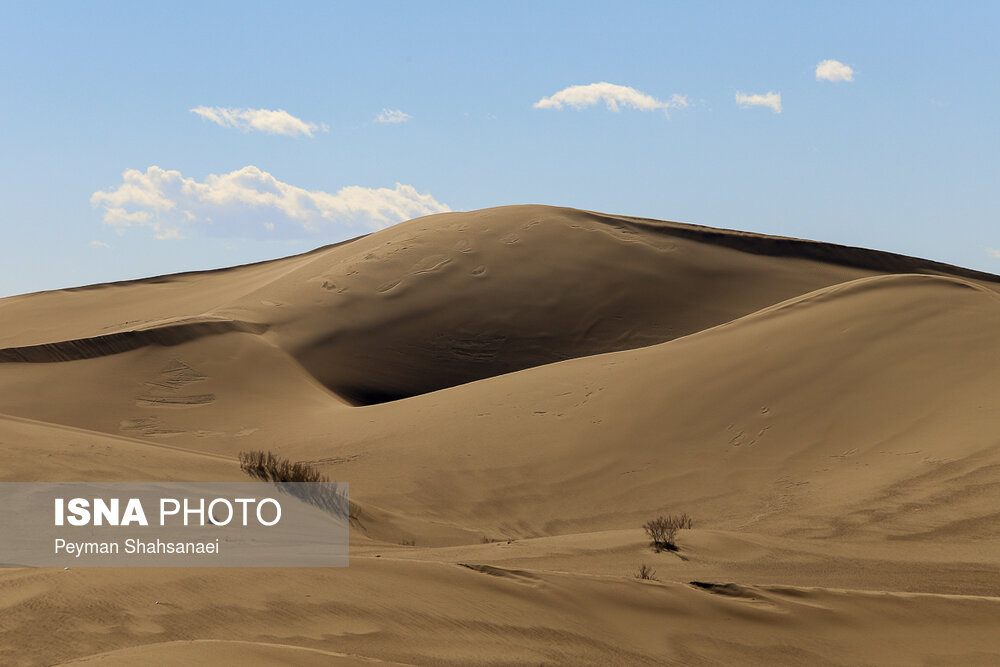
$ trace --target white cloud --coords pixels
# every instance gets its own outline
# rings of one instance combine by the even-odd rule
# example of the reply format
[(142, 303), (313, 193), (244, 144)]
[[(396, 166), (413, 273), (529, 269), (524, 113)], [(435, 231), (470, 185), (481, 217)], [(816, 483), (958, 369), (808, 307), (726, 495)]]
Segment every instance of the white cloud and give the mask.
[(253, 130), (261, 131), (270, 134), (278, 134), (290, 136), (295, 136), (302, 134), (312, 137), (314, 132), (320, 129), (328, 131), (328, 126), (304, 121), (282, 110), (224, 108), (200, 106), (189, 110), (192, 112), (223, 127), (231, 127), (246, 132)]
[(779, 93), (769, 92), (765, 94), (746, 94), (738, 91), (735, 96), (736, 101), (741, 107), (762, 106), (770, 108), (776, 113), (781, 113), (782, 109), (781, 94)]
[(815, 75), (817, 81), (825, 80), (835, 82), (845, 81), (849, 82), (853, 81), (853, 76), (854, 72), (852, 68), (836, 60), (828, 59), (822, 61), (816, 66)]
[(1000, 259), (1000, 250), (992, 248), (987, 248), (987, 253), (996, 258)]
[(533, 105), (536, 109), (562, 109), (564, 105), (579, 109), (597, 104), (602, 101), (610, 111), (618, 112), (621, 106), (644, 111), (663, 110), (666, 114), (670, 108), (683, 108), (689, 106), (687, 98), (683, 95), (673, 94), (669, 100), (662, 101), (633, 88), (604, 82), (585, 85), (570, 86), (548, 97), (544, 97)]
[(301, 238), (303, 232), (317, 232), (334, 227), (365, 231), (380, 229), (407, 219), (451, 210), (448, 206), (439, 202), (430, 194), (420, 194), (413, 186), (397, 183), (395, 188), (344, 187), (335, 193), (300, 188), (283, 182), (254, 166), (247, 166), (227, 174), (210, 174), (203, 183), (184, 176), (178, 171), (149, 166), (146, 171), (128, 170), (123, 173), (123, 183), (116, 188), (94, 192), (90, 204), (104, 208), (103, 222), (123, 233), (124, 229), (132, 227), (148, 227), (157, 239), (181, 238), (201, 233), (218, 237), (281, 238)]
[(92, 247), (105, 248), (109, 248), (111, 247), (108, 243), (96, 240), (91, 240), (88, 245)]
[(411, 119), (410, 115), (400, 110), (392, 110), (383, 108), (376, 118), (376, 122), (386, 124), (404, 123)]

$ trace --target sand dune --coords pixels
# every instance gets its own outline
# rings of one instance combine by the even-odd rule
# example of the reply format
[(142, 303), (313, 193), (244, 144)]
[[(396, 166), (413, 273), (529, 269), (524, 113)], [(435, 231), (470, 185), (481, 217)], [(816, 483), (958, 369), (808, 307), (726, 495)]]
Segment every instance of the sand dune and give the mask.
[(23, 572), (6, 586), (28, 598), (6, 622), (5, 643), (13, 636), (22, 637), (21, 652), (7, 654), (23, 664), (66, 661), (79, 654), (107, 653), (109, 647), (145, 645), (93, 659), (91, 664), (128, 664), (129, 659), (216, 661), (231, 657), (297, 661), (291, 664), (311, 664), (312, 654), (274, 647), (258, 652), (245, 645), (194, 643), (191, 638), (225, 637), (230, 642), (294, 646), (408, 664), (416, 663), (701, 664), (911, 664), (923, 660), (930, 664), (983, 663), (996, 657), (995, 621), (1000, 599), (977, 596), (951, 596), (736, 584), (640, 582), (621, 576), (497, 570), (489, 574), (452, 564), (356, 558), (349, 569), (269, 572), (258, 570), (189, 571), (178, 570), (99, 572), (69, 571)]
[[(644, 346), (696, 332), (818, 288), (869, 275), (902, 270), (986, 279), (991, 277), (953, 267), (861, 249), (543, 207), (524, 206), (420, 218), (370, 236), (289, 259), (227, 271), (193, 274), (7, 299), (0, 306), (0, 315), (16, 323), (1, 339), (0, 361), (60, 361), (118, 353), (146, 345), (172, 345), (203, 336), (235, 331), (270, 332), (267, 338), (294, 356), (327, 387), (354, 402), (367, 403), (407, 396), (563, 359)], [(64, 315), (55, 326), (34, 322), (31, 315), (41, 312), (43, 320), (58, 308)]]
[[(0, 660), (17, 664), (229, 661), (268, 664), (539, 662), (588, 664), (943, 664), (1000, 662), (1000, 580), (993, 541), (1000, 526), (1000, 277), (878, 251), (533, 205), (431, 216), (301, 256), (242, 267), (0, 299), (0, 428), (4, 480), (241, 479), (234, 457), (242, 449), (267, 448), (350, 483), (357, 512), (350, 569), (292, 571), (0, 570)], [(640, 526), (653, 515), (672, 511), (692, 514), (696, 528), (681, 532), (679, 553), (653, 553)], [(640, 562), (655, 567), (660, 582), (633, 579)]]
[(169, 642), (113, 651), (63, 663), (67, 665), (121, 665), (154, 664), (166, 667), (184, 667), (210, 659), (217, 664), (235, 664), (262, 667), (270, 666), (279, 667), (287, 666), (302, 667), (317, 665), (333, 665), (346, 667), (402, 664), (289, 645), (217, 640), (170, 641)]

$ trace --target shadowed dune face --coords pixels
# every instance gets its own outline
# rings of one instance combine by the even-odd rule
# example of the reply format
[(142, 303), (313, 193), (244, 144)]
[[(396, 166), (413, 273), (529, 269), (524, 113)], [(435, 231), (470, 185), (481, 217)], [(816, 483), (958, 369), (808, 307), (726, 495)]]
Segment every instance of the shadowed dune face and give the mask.
[[(1000, 278), (874, 251), (533, 205), (431, 216), (308, 254), (252, 266), (0, 299), (0, 480), (240, 480), (236, 452), (264, 448), (349, 483), (356, 510), (350, 568), (295, 570), (0, 570), (0, 662), (25, 665), (226, 662), (254, 664), (365, 664), (372, 660), (417, 664), (974, 664), (998, 661), (999, 558), (991, 543), (1000, 526)], [(695, 528), (678, 533), (678, 553), (654, 553), (640, 526), (662, 512), (692, 514)], [(640, 563), (654, 567), (657, 581), (635, 580)]]
[(234, 317), (273, 325), (272, 338), (330, 390), (356, 405), (384, 402), (570, 358), (647, 346), (694, 333), (821, 287), (884, 272), (898, 263), (913, 271), (936, 271), (933, 263), (859, 250), (623, 218), (549, 207), (525, 206), (424, 217), (328, 250), (224, 310)]
[(572, 358), (651, 345), (702, 330), (813, 289), (869, 274), (866, 270), (807, 261), (783, 262), (674, 235), (671, 228), (576, 211), (538, 207), (512, 207), (471, 213), (447, 214), (411, 221), (337, 249), (294, 275), (303, 287), (283, 300), (287, 309), (274, 331), (275, 339), (328, 388), (355, 404), (369, 404), (402, 398), (497, 375)]

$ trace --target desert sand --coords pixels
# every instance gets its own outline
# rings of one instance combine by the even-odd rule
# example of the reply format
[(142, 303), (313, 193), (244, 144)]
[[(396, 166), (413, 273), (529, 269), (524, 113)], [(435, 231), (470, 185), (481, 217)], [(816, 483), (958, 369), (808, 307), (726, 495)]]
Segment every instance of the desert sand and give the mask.
[[(0, 300), (0, 481), (246, 481), (235, 458), (241, 450), (262, 449), (314, 465), (334, 480), (349, 482), (354, 511), (349, 568), (227, 569), (0, 568), (0, 664), (20, 665), (686, 664), (910, 665), (1000, 664), (1000, 277), (910, 257), (823, 243), (543, 206), (518, 206), (425, 217), (306, 254), (248, 266), (24, 295)], [(695, 527), (678, 532), (678, 551), (655, 553), (641, 525), (658, 514), (691, 514)], [(641, 563), (655, 568), (655, 581), (635, 578)]]

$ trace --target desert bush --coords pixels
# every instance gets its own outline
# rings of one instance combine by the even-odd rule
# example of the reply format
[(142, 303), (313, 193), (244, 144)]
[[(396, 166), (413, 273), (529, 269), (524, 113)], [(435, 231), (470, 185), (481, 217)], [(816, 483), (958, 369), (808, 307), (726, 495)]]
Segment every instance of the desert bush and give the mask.
[[(322, 510), (348, 517), (351, 521), (360, 525), (359, 511), (356, 505), (350, 502), (347, 496), (346, 487), (338, 484), (332, 484), (327, 476), (308, 463), (291, 461), (269, 452), (255, 451), (239, 452), (240, 469), (250, 476), (265, 482), (280, 484), (279, 491), (292, 495)], [(292, 482), (325, 483), (317, 489), (315, 486), (283, 485)]]
[(252, 477), (269, 482), (329, 482), (329, 478), (309, 464), (301, 462), (292, 463), (289, 459), (277, 457), (271, 452), (254, 450), (247, 452), (239, 452), (240, 469)]
[(651, 568), (644, 563), (640, 565), (639, 569), (635, 575), (634, 574), (635, 578), (642, 580), (656, 580), (655, 575), (655, 569)]
[(665, 550), (673, 551), (677, 550), (675, 539), (677, 531), (681, 529), (690, 529), (693, 524), (692, 519), (685, 513), (678, 516), (669, 515), (665, 516), (660, 516), (647, 522), (643, 527), (651, 539), (651, 545), (658, 552)]

